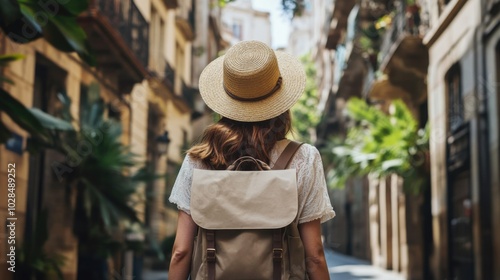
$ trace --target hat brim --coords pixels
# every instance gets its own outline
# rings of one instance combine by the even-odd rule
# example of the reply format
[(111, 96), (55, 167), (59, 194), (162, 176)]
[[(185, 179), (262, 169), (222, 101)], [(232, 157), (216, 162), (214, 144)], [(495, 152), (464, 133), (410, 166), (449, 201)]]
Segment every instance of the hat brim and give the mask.
[(300, 61), (290, 54), (280, 51), (275, 51), (282, 80), (280, 88), (268, 98), (258, 101), (253, 102), (239, 101), (229, 96), (225, 91), (223, 85), (223, 66), (224, 56), (219, 57), (206, 66), (200, 76), (199, 83), (199, 88), (201, 96), (206, 104), (214, 111), (224, 117), (234, 120), (244, 122), (256, 122), (271, 119), (280, 115), (288, 110), (296, 103), (303, 93), (306, 83), (306, 74)]

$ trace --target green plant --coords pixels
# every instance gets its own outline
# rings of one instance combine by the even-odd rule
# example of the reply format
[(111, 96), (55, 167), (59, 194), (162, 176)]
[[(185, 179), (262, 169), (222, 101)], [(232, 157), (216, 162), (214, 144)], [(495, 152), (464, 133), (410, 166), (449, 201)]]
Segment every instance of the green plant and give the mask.
[(316, 83), (316, 70), (313, 62), (309, 54), (302, 57), (301, 58), (306, 74), (306, 86), (303, 94), (296, 104), (291, 108), (293, 131), (298, 140), (306, 142), (311, 142), (315, 139), (316, 133), (315, 128), (321, 119), (317, 108), (319, 101)]
[(334, 166), (327, 174), (331, 187), (338, 187), (343, 186), (348, 178), (362, 176), (370, 173), (379, 178), (391, 174), (397, 174), (404, 178), (405, 190), (416, 193), (425, 185), (427, 179), (429, 128), (419, 129), (418, 124), (405, 104), (399, 100), (393, 101), (389, 115), (374, 107), (367, 104), (364, 100), (354, 98), (349, 100), (347, 107), (349, 115), (356, 123), (348, 132), (344, 144), (335, 143), (324, 152), (328, 155), (327, 161)]
[(95, 65), (95, 60), (92, 54), (84, 31), (77, 22), (77, 16), (88, 8), (88, 0), (56, 1), (20, 0), (0, 0), (0, 27), (9, 38), (17, 43), (28, 43), (42, 37), (55, 47), (64, 52), (77, 52), (82, 59), (91, 66)]
[(122, 129), (119, 123), (105, 118), (106, 105), (100, 97), (98, 84), (91, 84), (89, 88), (86, 101), (87, 107), (82, 108), (79, 122), (75, 122), (75, 118), (70, 114), (71, 100), (64, 94), (59, 92), (58, 97), (62, 104), (61, 110), (58, 114), (61, 119), (49, 115), (36, 109), (31, 110), (49, 133), (51, 138), (56, 140), (49, 143), (34, 140), (30, 142), (30, 150), (49, 149), (55, 150), (66, 156), (66, 162), (52, 162), (52, 168), (58, 179), (70, 187), (68, 191), (75, 191), (77, 195), (74, 213), (74, 231), (79, 240), (82, 253), (92, 254), (105, 258), (111, 255), (125, 246), (123, 238), (124, 233), (123, 226), (125, 222), (132, 223), (140, 223), (132, 198), (137, 192), (138, 185), (146, 181), (165, 177), (148, 173), (144, 167), (133, 175), (127, 170), (142, 164), (137, 159), (121, 141)]
[[(59, 50), (66, 52), (77, 52), (83, 61), (91, 66), (95, 66), (95, 59), (90, 49), (84, 30), (77, 24), (77, 16), (88, 8), (88, 0), (58, 1), (16, 0), (0, 0), (0, 29), (14, 42), (23, 44), (28, 43), (43, 37), (48, 42)], [(49, 143), (53, 140), (44, 127), (30, 111), (20, 102), (9, 94), (4, 88), (0, 88), (0, 110), (10, 117), (16, 124), (29, 133), (31, 137), (43, 142)], [(14, 82), (1, 74), (1, 68), (6, 67), (9, 63), (25, 58), (19, 54), (0, 55), (0, 83), (14, 84)], [(0, 143), (4, 143), (12, 135), (10, 130), (0, 119)]]

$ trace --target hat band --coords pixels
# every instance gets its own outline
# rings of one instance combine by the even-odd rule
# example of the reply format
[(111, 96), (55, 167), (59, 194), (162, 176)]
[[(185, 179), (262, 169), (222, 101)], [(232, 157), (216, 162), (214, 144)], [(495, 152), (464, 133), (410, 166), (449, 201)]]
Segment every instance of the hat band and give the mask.
[(269, 97), (279, 90), (281, 86), (282, 82), (282, 77), (280, 76), (277, 81), (275, 87), (269, 92), (264, 95), (258, 97), (252, 98), (244, 98), (236, 95), (230, 91), (226, 88), (225, 84), (223, 84), (224, 89), (227, 95), (236, 100), (244, 102), (254, 102), (263, 100)]

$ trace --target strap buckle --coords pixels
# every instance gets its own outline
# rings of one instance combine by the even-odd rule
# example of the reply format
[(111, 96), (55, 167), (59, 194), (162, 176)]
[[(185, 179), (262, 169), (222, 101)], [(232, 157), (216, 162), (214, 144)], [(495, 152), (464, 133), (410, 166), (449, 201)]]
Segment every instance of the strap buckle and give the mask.
[(282, 259), (283, 257), (283, 249), (279, 248), (273, 248), (273, 259)]
[(214, 248), (207, 248), (206, 250), (206, 254), (207, 262), (215, 262), (216, 258), (216, 249)]

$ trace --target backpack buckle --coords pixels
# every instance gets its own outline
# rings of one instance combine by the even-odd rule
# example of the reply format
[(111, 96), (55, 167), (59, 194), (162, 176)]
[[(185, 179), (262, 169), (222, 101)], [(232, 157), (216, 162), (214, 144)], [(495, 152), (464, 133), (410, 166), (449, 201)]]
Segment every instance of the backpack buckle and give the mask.
[(273, 259), (282, 259), (283, 257), (283, 249), (279, 248), (273, 248)]
[(215, 262), (216, 256), (216, 252), (215, 248), (207, 248), (206, 250), (206, 254), (207, 262)]

